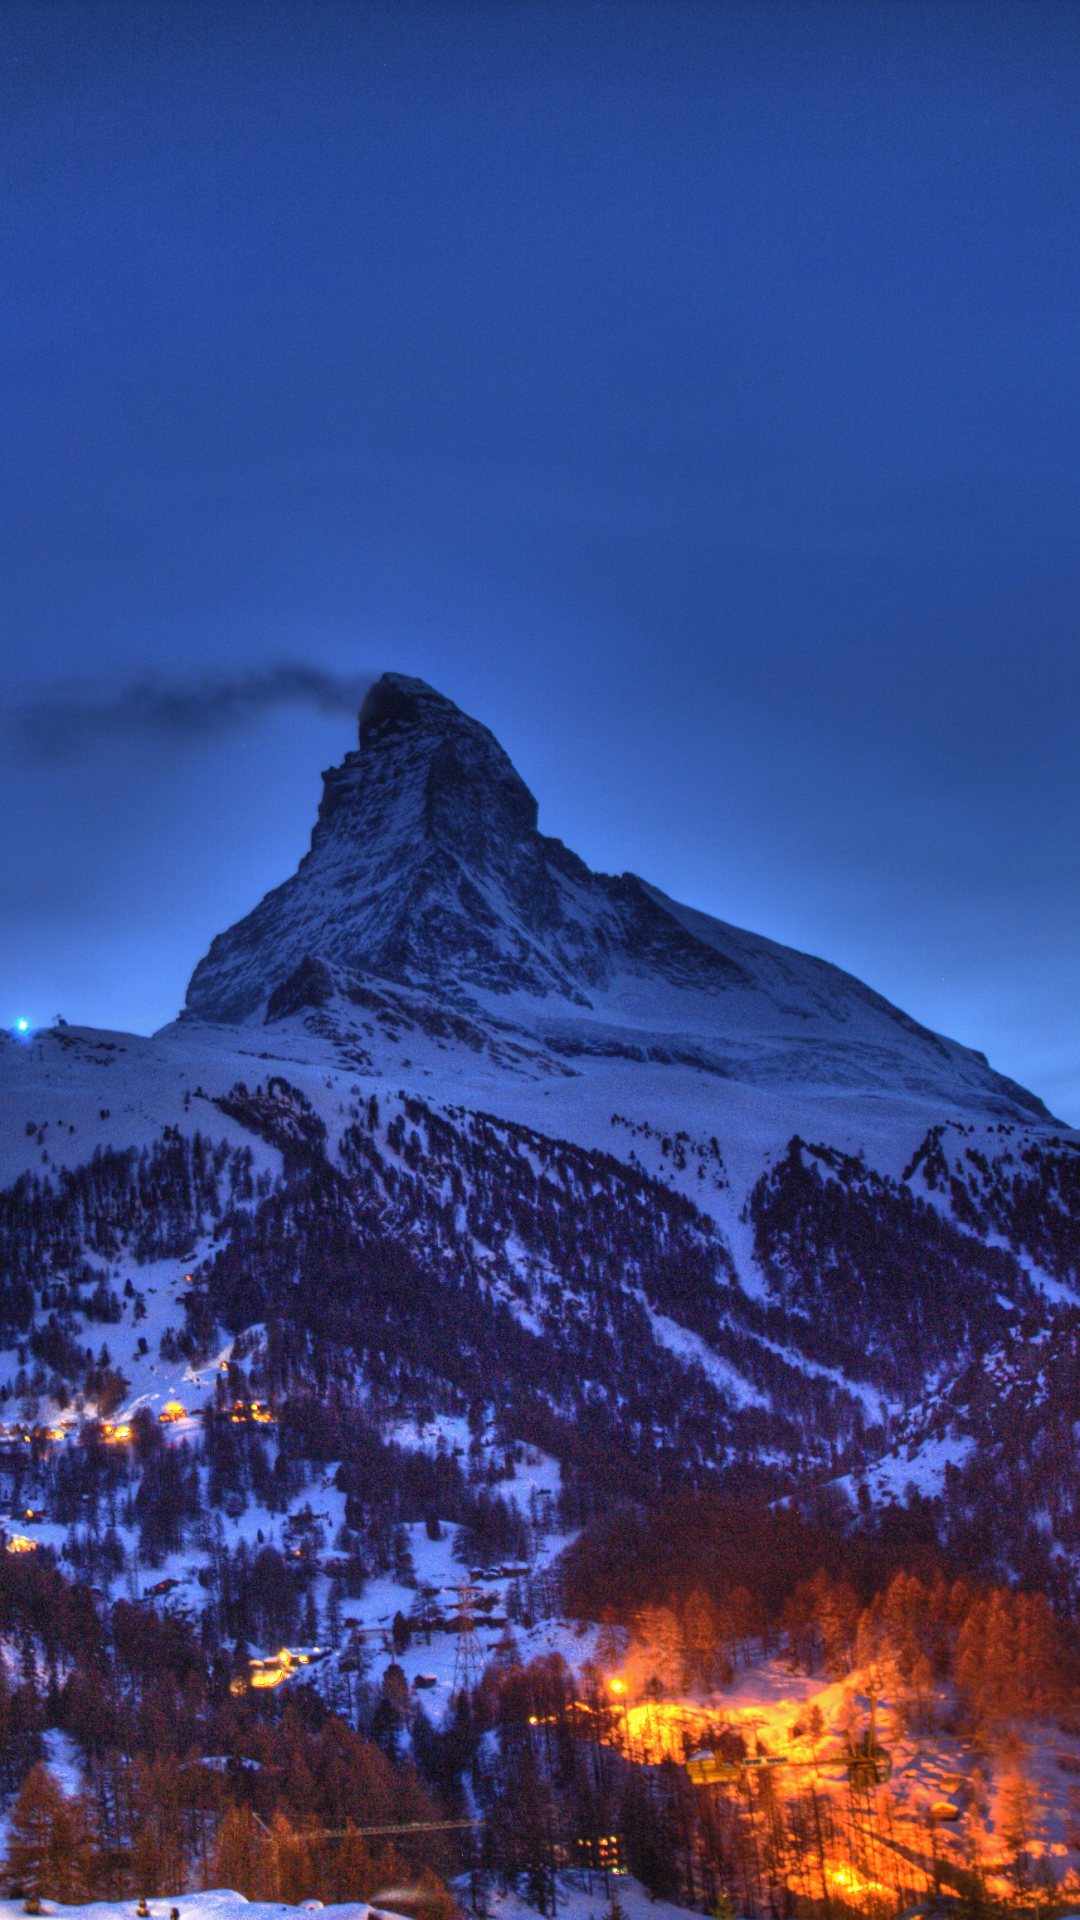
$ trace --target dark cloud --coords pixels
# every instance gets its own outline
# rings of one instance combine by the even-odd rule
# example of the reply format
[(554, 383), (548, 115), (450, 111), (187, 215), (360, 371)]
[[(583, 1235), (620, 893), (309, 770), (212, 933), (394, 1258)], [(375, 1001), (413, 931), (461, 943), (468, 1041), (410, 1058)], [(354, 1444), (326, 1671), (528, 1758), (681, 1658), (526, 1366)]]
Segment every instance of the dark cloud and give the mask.
[(36, 759), (68, 758), (107, 738), (145, 736), (177, 739), (202, 737), (237, 728), (273, 707), (308, 707), (327, 715), (356, 715), (373, 680), (372, 674), (340, 675), (300, 664), (288, 663), (259, 671), (205, 676), (187, 681), (171, 681), (155, 676), (143, 677), (104, 699), (79, 690), (61, 690), (8, 706), (8, 722), (22, 751)]

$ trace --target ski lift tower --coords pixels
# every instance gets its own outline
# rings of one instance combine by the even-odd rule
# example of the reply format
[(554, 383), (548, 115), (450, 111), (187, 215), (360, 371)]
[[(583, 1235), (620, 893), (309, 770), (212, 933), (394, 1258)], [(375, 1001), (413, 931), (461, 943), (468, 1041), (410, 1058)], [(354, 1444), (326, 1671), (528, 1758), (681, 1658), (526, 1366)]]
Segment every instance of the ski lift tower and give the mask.
[(479, 1590), (466, 1581), (458, 1586), (457, 1642), (456, 1647), (453, 1686), (454, 1692), (471, 1691), (480, 1679), (483, 1667), (483, 1656), (475, 1625), (475, 1609)]

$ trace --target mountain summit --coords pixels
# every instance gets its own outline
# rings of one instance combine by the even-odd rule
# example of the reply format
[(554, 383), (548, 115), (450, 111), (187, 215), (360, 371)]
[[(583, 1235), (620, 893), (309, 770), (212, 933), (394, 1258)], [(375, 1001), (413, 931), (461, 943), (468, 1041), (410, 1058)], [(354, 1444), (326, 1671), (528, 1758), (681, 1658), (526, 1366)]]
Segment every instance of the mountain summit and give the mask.
[(732, 1080), (928, 1094), (1008, 1117), (1047, 1118), (1041, 1102), (990, 1070), (983, 1057), (924, 1029), (860, 982), (832, 966), (683, 907), (635, 876), (596, 874), (560, 842), (537, 831), (537, 802), (490, 731), (422, 681), (387, 673), (371, 689), (360, 712), (358, 748), (328, 772), (311, 845), (296, 874), (214, 942), (189, 982), (184, 1018), (212, 1025), (243, 1025), (320, 1012), (335, 1004), (343, 1022), (376, 991), (391, 991), (516, 1032), (565, 1060), (588, 1055), (688, 1066)]
[(464, 990), (554, 996), (586, 1009), (622, 967), (643, 968), (676, 983), (713, 987), (750, 982), (736, 962), (689, 934), (638, 880), (595, 875), (560, 842), (537, 832), (537, 802), (491, 733), (421, 681), (387, 673), (372, 687), (359, 716), (359, 747), (327, 774), (311, 848), (294, 877), (265, 898), (252, 914), (215, 940), (190, 981), (186, 1011), (206, 1021), (234, 1023), (249, 1020), (300, 964), (322, 962), (351, 975), (427, 987), (459, 997)]

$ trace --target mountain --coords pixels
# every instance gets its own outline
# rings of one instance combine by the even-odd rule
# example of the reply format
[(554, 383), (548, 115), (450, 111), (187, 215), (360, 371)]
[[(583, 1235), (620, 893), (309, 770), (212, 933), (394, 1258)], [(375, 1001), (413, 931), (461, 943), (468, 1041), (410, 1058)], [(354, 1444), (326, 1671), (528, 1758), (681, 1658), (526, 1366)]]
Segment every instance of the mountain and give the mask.
[[(563, 1523), (577, 1525), (612, 1502), (716, 1483), (801, 1497), (824, 1482), (901, 1501), (913, 1481), (941, 1525), (974, 1535), (993, 1506), (992, 1556), (1015, 1567), (1034, 1551), (1021, 1499), (998, 1501), (979, 1446), (1001, 1445), (1002, 1419), (961, 1416), (986, 1355), (1003, 1381), (1016, 1353), (1074, 1341), (1080, 1285), (1080, 1143), (1030, 1094), (835, 967), (684, 908), (635, 875), (599, 875), (539, 828), (537, 804), (490, 732), (420, 681), (385, 674), (364, 701), (357, 748), (328, 773), (310, 848), (295, 874), (210, 945), (176, 1022), (151, 1038), (58, 1027), (0, 1047), (0, 1348), (0, 1404), (49, 1408), (205, 1398), (219, 1373), (280, 1409), (282, 1460), (329, 1463), (375, 1541), (390, 1512), (420, 1520), (433, 1501), (477, 1530), (512, 1526), (417, 1441), (409, 1462), (371, 1449), (403, 1420), (466, 1419), (510, 1457), (525, 1445), (559, 1463)], [(1051, 1537), (1069, 1557), (1074, 1468), (1054, 1450)], [(1034, 1459), (1048, 1424), (1038, 1399), (1023, 1442)]]
[(184, 1017), (206, 1023), (272, 1025), (293, 1014), (332, 1008), (338, 1033), (364, 1022), (349, 1010), (400, 1006), (403, 990), (422, 1025), (439, 1026), (449, 1007), (463, 1014), (505, 1051), (508, 1039), (564, 1060), (585, 1056), (686, 1065), (732, 1081), (923, 1095), (969, 1110), (1011, 1119), (1049, 1119), (1037, 1098), (991, 1071), (983, 1057), (931, 1033), (841, 970), (683, 907), (634, 875), (596, 875), (560, 842), (538, 833), (536, 802), (491, 734), (422, 682), (387, 674), (371, 689), (360, 715), (358, 749), (328, 773), (311, 846), (297, 873), (213, 943), (191, 978)]

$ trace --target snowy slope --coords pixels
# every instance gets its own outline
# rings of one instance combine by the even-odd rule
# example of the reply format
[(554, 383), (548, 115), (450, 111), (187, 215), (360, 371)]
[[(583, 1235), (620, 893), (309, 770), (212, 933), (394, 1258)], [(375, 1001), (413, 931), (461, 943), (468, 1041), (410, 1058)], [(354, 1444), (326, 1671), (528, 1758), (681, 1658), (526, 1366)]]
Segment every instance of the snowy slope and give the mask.
[[(263, 1194), (296, 1181), (290, 1138), (252, 1118), (234, 1092), (282, 1083), (323, 1134), (319, 1162), (352, 1182), (354, 1212), (449, 1272), (470, 1271), (487, 1312), (508, 1311), (539, 1354), (589, 1322), (581, 1361), (615, 1324), (628, 1353), (638, 1341), (657, 1393), (692, 1386), (700, 1429), (713, 1421), (721, 1446), (781, 1459), (802, 1448), (825, 1393), (845, 1438), (897, 1414), (886, 1380), (815, 1344), (813, 1323), (782, 1306), (783, 1261), (763, 1260), (753, 1193), (780, 1166), (794, 1134), (860, 1161), (884, 1181), (872, 1204), (896, 1208), (898, 1183), (936, 1216), (959, 1221), (972, 1246), (1005, 1248), (1012, 1228), (1005, 1213), (955, 1215), (945, 1174), (936, 1188), (900, 1179), (932, 1130), (945, 1128), (953, 1161), (979, 1150), (989, 1166), (1006, 1133), (1016, 1154), (1064, 1152), (1070, 1141), (1033, 1096), (994, 1073), (981, 1056), (926, 1030), (841, 970), (683, 907), (633, 875), (600, 876), (537, 828), (537, 804), (490, 733), (424, 684), (387, 674), (364, 703), (357, 750), (328, 774), (311, 848), (296, 874), (214, 942), (192, 977), (183, 1017), (151, 1038), (60, 1027), (23, 1039), (0, 1037), (0, 1186), (31, 1176), (62, 1196), (69, 1177), (86, 1187), (96, 1152), (150, 1154), (197, 1133), (231, 1157), (233, 1187), (148, 1244), (132, 1226), (105, 1248), (79, 1200), (83, 1254), (121, 1303), (106, 1340), (131, 1387), (129, 1405), (205, 1398), (234, 1328), (223, 1321), (195, 1364), (162, 1356), (162, 1336), (183, 1329), (188, 1272), (205, 1276), (221, 1255), (220, 1217), (252, 1216)], [(662, 1249), (678, 1223), (663, 1207), (692, 1202), (689, 1238), (713, 1274), (713, 1304), (658, 1291), (653, 1270), (626, 1268), (619, 1301), (597, 1299), (560, 1252), (590, 1228), (593, 1175), (569, 1151), (584, 1152), (616, 1211), (648, 1201)], [(478, 1237), (467, 1200), (514, 1169), (523, 1194), (553, 1153), (561, 1166), (552, 1204), (562, 1223), (538, 1252), (498, 1218)], [(35, 1253), (13, 1204), (6, 1258), (40, 1294), (39, 1319), (50, 1310), (49, 1282), (70, 1265), (70, 1226)], [(1055, 1298), (1072, 1297), (1075, 1277), (1027, 1259), (985, 1290), (988, 1339), (1032, 1284)], [(390, 1137), (416, 1095), (446, 1136), (418, 1173)], [(947, 1331), (917, 1386), (928, 1393), (968, 1359), (965, 1329)], [(377, 1166), (360, 1180), (349, 1144), (373, 1094), (380, 1106)], [(608, 1417), (617, 1423), (631, 1379), (612, 1372), (581, 1391), (608, 1397)], [(870, 1349), (889, 1344), (888, 1313), (873, 1322), (876, 1266), (862, 1284)], [(492, 1145), (475, 1116), (494, 1115), (504, 1131)], [(826, 1253), (813, 1280), (828, 1289), (835, 1255)], [(77, 1338), (96, 1350), (103, 1333), (81, 1322)], [(253, 1192), (237, 1198), (237, 1156)]]
[(387, 674), (372, 690), (360, 715), (359, 748), (327, 774), (312, 844), (297, 873), (213, 944), (189, 983), (185, 1019), (220, 1024), (272, 1025), (303, 1009), (326, 1011), (326, 1031), (412, 1019), (445, 1039), (492, 1052), (513, 1072), (515, 1046), (525, 1049), (518, 1070), (546, 1071), (587, 1058), (680, 1066), (736, 1083), (908, 1095), (1011, 1118), (1046, 1119), (1041, 1102), (991, 1071), (982, 1057), (930, 1033), (841, 970), (681, 907), (633, 875), (596, 875), (560, 843), (537, 832), (537, 804), (489, 732), (421, 682)]

